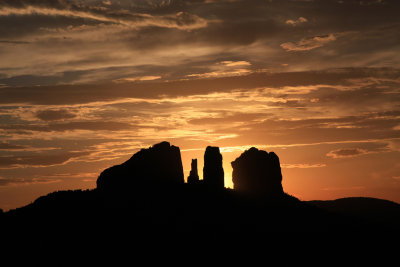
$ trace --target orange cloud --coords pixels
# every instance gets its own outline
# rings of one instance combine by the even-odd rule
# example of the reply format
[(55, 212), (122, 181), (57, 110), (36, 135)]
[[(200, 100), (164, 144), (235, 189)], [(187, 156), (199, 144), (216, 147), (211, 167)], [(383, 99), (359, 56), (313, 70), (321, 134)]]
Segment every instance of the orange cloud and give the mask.
[(40, 110), (36, 113), (36, 117), (40, 119), (45, 121), (49, 121), (58, 120), (75, 118), (76, 116), (75, 114), (71, 113), (67, 110), (63, 109), (55, 109), (57, 110), (50, 109), (46, 109), (44, 110)]
[(300, 24), (304, 23), (308, 21), (307, 19), (303, 17), (299, 17), (298, 19), (294, 20), (286, 20), (286, 22), (285, 23), (292, 26), (296, 26)]
[(59, 9), (55, 8), (29, 5), (21, 8), (4, 6), (6, 7), (0, 7), (0, 16), (7, 16), (14, 15), (18, 16), (33, 15), (56, 16), (76, 17), (79, 18), (90, 19), (101, 22), (105, 22), (124, 25), (130, 27), (147, 27), (152, 26), (170, 28), (174, 28), (182, 30), (189, 30), (206, 27), (208, 22), (204, 19), (196, 15), (185, 12), (178, 12), (174, 14), (155, 16), (148, 14), (133, 13), (126, 11), (109, 15), (106, 13), (92, 12), (66, 8), (64, 9)]
[(122, 78), (114, 80), (114, 82), (119, 83), (129, 82), (142, 81), (150, 81), (154, 80), (161, 79), (161, 76), (137, 76), (139, 77), (134, 77)]
[(281, 164), (281, 167), (284, 168), (289, 168), (287, 169), (296, 168), (304, 169), (313, 168), (319, 168), (326, 167), (326, 164), (324, 163), (313, 164), (303, 163), (299, 163), (297, 164)]
[(343, 149), (339, 149), (331, 151), (328, 153), (327, 154), (328, 157), (335, 158), (335, 159), (340, 158), (344, 158), (353, 157), (369, 153), (367, 150), (358, 148), (341, 148)]
[(337, 39), (335, 35), (334, 34), (330, 34), (328, 35), (318, 36), (306, 38), (301, 39), (300, 41), (296, 43), (290, 42), (283, 43), (280, 45), (284, 50), (289, 51), (308, 51), (316, 48), (321, 47)]

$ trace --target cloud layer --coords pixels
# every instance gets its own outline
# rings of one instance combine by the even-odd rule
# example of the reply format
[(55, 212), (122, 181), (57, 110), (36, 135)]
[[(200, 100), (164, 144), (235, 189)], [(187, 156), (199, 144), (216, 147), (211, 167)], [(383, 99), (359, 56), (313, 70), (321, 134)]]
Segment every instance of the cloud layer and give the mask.
[(0, 85), (7, 86), (47, 85), (98, 82), (127, 79), (140, 80), (144, 77), (159, 77), (164, 80), (225, 76), (235, 73), (233, 68), (229, 72), (215, 69), (222, 62), (247, 62), (251, 65), (236, 66), (239, 74), (256, 70), (267, 70), (275, 72), (309, 70), (343, 67), (399, 67), (398, 43), (399, 27), (397, 12), (399, 1), (315, 1), (311, 2), (293, 1), (218, 1), (111, 1), (109, 5), (107, 1), (26, 1), (1, 1), (0, 6)]

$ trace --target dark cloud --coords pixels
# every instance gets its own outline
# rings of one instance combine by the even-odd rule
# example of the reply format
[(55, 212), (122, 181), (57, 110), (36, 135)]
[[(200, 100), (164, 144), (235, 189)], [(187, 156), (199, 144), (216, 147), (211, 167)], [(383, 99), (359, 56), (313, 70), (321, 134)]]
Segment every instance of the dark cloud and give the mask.
[(56, 16), (48, 16), (37, 14), (29, 16), (25, 16), (22, 18), (19, 16), (0, 16), (0, 35), (2, 39), (7, 38), (18, 39), (25, 38), (21, 40), (13, 40), (14, 45), (17, 42), (27, 44), (35, 44), (29, 39), (38, 35), (38, 34), (42, 34), (47, 33), (49, 29), (62, 29), (71, 26), (92, 25), (96, 25), (97, 23), (86, 20), (82, 18), (60, 17)]
[(91, 153), (89, 152), (60, 152), (58, 153), (41, 154), (37, 154), (18, 156), (0, 156), (0, 168), (11, 168), (33, 166), (51, 166), (56, 165), (63, 164), (72, 159), (88, 155)]
[(106, 130), (111, 131), (127, 129), (133, 129), (134, 126), (128, 123), (119, 122), (113, 121), (87, 121), (83, 122), (79, 122), (59, 123), (53, 123), (49, 124), (49, 128), (53, 131), (57, 131), (80, 130), (89, 130), (93, 131), (102, 130)]
[(298, 42), (295, 43), (289, 42), (281, 44), (281, 47), (287, 51), (306, 51), (321, 47), (328, 43), (336, 40), (335, 34), (331, 34), (329, 35), (304, 38)]
[(155, 26), (160, 27), (186, 29), (202, 27), (206, 26), (206, 21), (196, 15), (182, 11), (176, 11), (172, 14), (168, 14), (160, 16), (156, 16), (146, 13), (137, 13), (136, 10), (113, 6), (114, 8), (102, 5), (97, 5), (93, 3), (89, 5), (79, 1), (18, 1), (14, 3), (8, 1), (0, 4), (0, 8), (3, 9), (0, 15), (34, 16), (38, 15), (52, 17), (69, 17), (94, 21), (101, 23), (106, 23), (136, 27)]
[(335, 158), (339, 158), (352, 157), (367, 153), (367, 151), (357, 148), (342, 148), (344, 149), (340, 149), (332, 151), (327, 154), (327, 156)]
[(0, 128), (6, 130), (16, 130), (29, 131), (50, 132), (54, 131), (59, 132), (77, 130), (104, 131), (102, 130), (108, 131), (112, 131), (128, 129), (134, 129), (135, 126), (128, 123), (119, 122), (115, 121), (75, 121), (77, 122), (55, 123), (51, 123), (44, 125), (26, 124), (14, 124), (0, 125)]
[(0, 187), (3, 186), (15, 185), (26, 184), (31, 184), (48, 183), (52, 183), (60, 181), (60, 180), (51, 179), (33, 178), (1, 178), (0, 176)]
[(32, 5), (33, 6), (39, 6), (57, 8), (62, 8), (67, 6), (69, 2), (62, 0), (3, 0), (1, 4), (5, 6), (15, 7), (19, 7), (20, 8)]
[(380, 110), (386, 106), (386, 108), (391, 109), (396, 108), (400, 100), (400, 94), (395, 92), (388, 92), (392, 90), (387, 88), (396, 88), (399, 85), (390, 81), (386, 82), (383, 81), (381, 84), (363, 85), (347, 90), (341, 90), (327, 87), (323, 87), (309, 94), (308, 97), (318, 99), (318, 102), (314, 105), (323, 106), (331, 106), (344, 108), (348, 110), (358, 110), (362, 107), (365, 111)]
[(174, 81), (168, 82), (144, 82), (115, 84), (115, 83), (92, 85), (67, 85), (31, 87), (8, 87), (0, 88), (0, 104), (23, 103), (46, 105), (75, 104), (114, 100), (128, 98), (161, 98), (167, 96), (173, 97), (182, 96), (186, 96), (216, 92), (229, 92), (235, 90), (245, 90), (263, 87), (268, 87), (277, 88), (287, 86), (299, 86), (329, 84), (330, 85), (350, 85), (349, 79), (358, 79), (371, 77), (396, 79), (399, 74), (399, 70), (372, 69), (364, 68), (356, 69), (350, 68), (348, 69), (339, 69), (327, 71), (313, 71), (282, 73), (266, 73), (259, 72), (241, 76), (203, 79)]
[(46, 109), (48, 110), (41, 110), (36, 113), (36, 117), (42, 120), (47, 121), (59, 120), (66, 119), (70, 119), (76, 117), (76, 114), (71, 113), (67, 110), (62, 109), (56, 110)]
[[(393, 127), (400, 124), (400, 119), (396, 116), (392, 116), (382, 119), (380, 114), (373, 113), (357, 116), (347, 116), (332, 118), (325, 118), (301, 119), (297, 116), (296, 119), (287, 119), (271, 118), (258, 122), (248, 122), (238, 126), (230, 125), (226, 125), (215, 131), (220, 134), (225, 134), (234, 133), (238, 134), (237, 139), (252, 140), (253, 143), (284, 144), (304, 144), (330, 142), (355, 141), (364, 140), (381, 140), (394, 139), (398, 138), (398, 132)], [(376, 150), (376, 148), (367, 147), (364, 149), (372, 150)]]
[(217, 23), (212, 27), (208, 27), (200, 30), (195, 35), (193, 40), (206, 44), (230, 46), (245, 45), (249, 45), (263, 38), (271, 38), (281, 30), (272, 19), (264, 19), (262, 20), (256, 20), (240, 21), (234, 20), (221, 23)]
[(0, 43), (9, 44), (17, 45), (20, 44), (28, 44), (31, 42), (23, 41), (18, 41), (4, 40), (0, 40)]
[(265, 119), (272, 115), (273, 114), (261, 113), (239, 113), (239, 112), (232, 114), (228, 114), (227, 115), (225, 111), (220, 113), (223, 113), (217, 117), (203, 118), (189, 120), (188, 123), (196, 125), (201, 125), (216, 124), (223, 125), (240, 122), (244, 122), (248, 123), (255, 120), (260, 119)]
[(0, 142), (0, 150), (17, 150), (24, 149), (27, 147), (25, 146), (12, 144), (4, 142)]
[[(77, 82), (98, 82), (129, 77), (132, 73), (103, 72), (105, 66), (117, 68), (122, 65), (120, 57), (111, 51), (123, 48), (122, 58), (133, 58), (130, 68), (140, 72), (143, 65), (154, 65), (142, 75), (154, 75), (154, 72), (170, 75), (172, 68), (176, 78), (188, 77), (185, 70), (201, 69), (205, 72), (210, 72), (210, 64), (204, 62), (204, 58), (214, 59), (223, 56), (227, 60), (238, 58), (248, 61), (258, 68), (276, 70), (283, 63), (291, 70), (355, 66), (393, 66), (398, 67), (396, 54), (399, 34), (398, 1), (305, 1), (216, 1), (114, 1), (109, 4), (102, 1), (1, 1), (0, 6), (0, 35), (4, 41), (0, 46), (27, 46), (26, 51), (37, 51), (29, 55), (46, 53), (48, 62), (42, 63), (17, 64), (17, 69), (12, 67), (14, 59), (7, 59), (9, 68), (0, 68), (7, 78), (4, 84), (11, 86), (48, 85)], [(167, 60), (155, 64), (150, 57), (137, 64), (137, 57), (148, 53)], [(68, 59), (60, 62), (59, 55), (69, 52)], [(4, 49), (4, 55), (13, 55), (12, 48)], [(182, 54), (177, 47), (194, 53)], [(33, 6), (37, 10), (27, 11), (26, 6)], [(80, 72), (65, 77), (66, 73), (76, 72), (79, 67)], [(287, 51), (298, 54), (293, 58)], [(14, 52), (17, 59), (19, 50)], [(293, 27), (296, 23), (302, 26)], [(96, 71), (103, 73), (95, 75)], [(82, 67), (86, 64), (91, 67)]]

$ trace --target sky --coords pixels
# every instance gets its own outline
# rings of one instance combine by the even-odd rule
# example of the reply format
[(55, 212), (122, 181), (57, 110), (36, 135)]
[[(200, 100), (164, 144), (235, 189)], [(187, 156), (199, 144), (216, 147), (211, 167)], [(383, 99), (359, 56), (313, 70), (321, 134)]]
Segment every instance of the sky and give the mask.
[(245, 150), (253, 146), (277, 154), (281, 161), (284, 191), (302, 200), (324, 200), (355, 196), (368, 196), (400, 202), (400, 1), (394, 0), (191, 0), (187, 1), (173, 0), (102, 1), (98, 0), (0, 0), (0, 209), (7, 210), (29, 204), (38, 197), (57, 190), (94, 188), (100, 172), (110, 166), (124, 162), (136, 152), (165, 140), (181, 148), (185, 177), (189, 175), (191, 158), (198, 158), (201, 177), (206, 145), (219, 146), (223, 156), (226, 187), (233, 187), (231, 162)]

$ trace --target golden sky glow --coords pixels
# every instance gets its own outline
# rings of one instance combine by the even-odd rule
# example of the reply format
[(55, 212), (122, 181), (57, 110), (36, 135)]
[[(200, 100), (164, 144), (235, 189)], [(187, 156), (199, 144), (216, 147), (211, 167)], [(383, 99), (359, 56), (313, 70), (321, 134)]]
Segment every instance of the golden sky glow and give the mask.
[(191, 158), (198, 158), (201, 177), (204, 151), (207, 145), (220, 146), (223, 155), (226, 186), (232, 187), (230, 162), (251, 146), (277, 153), (281, 161), (284, 191), (303, 200), (336, 198), (350, 196), (371, 196), (400, 202), (400, 89), (399, 1), (390, 0), (258, 1), (186, 1), (172, 0), (106, 1), (90, 0), (84, 1), (6, 0), (0, 2), (0, 207), (5, 210), (29, 203), (39, 196), (57, 190), (95, 187), (97, 176), (105, 168), (123, 162), (140, 149), (165, 140), (180, 147), (186, 178), (189, 172)]

